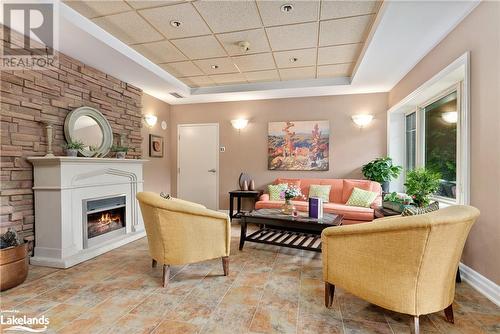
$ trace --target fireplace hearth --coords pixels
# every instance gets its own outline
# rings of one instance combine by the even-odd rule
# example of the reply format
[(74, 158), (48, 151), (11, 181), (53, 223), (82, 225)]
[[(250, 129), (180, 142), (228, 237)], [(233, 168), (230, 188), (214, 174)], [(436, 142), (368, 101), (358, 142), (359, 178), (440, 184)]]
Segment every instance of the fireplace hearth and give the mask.
[(126, 196), (124, 195), (94, 199), (88, 199), (83, 201), (83, 244), (84, 248), (89, 248), (95, 245), (103, 243), (115, 237), (126, 233)]

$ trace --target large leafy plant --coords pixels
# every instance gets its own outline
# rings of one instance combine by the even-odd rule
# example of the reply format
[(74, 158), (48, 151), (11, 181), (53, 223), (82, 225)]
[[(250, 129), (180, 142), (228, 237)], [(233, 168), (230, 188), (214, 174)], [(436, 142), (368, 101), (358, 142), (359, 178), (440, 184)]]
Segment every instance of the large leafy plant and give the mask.
[(405, 185), (406, 189), (406, 193), (412, 197), (414, 202), (417, 206), (422, 207), (429, 205), (430, 201), (430, 195), (436, 193), (440, 186), (440, 180), (441, 176), (439, 173), (433, 172), (424, 168), (417, 169), (407, 172)]
[(365, 177), (370, 180), (382, 183), (388, 182), (398, 177), (402, 171), (402, 167), (393, 165), (393, 160), (389, 157), (376, 159), (366, 164), (362, 168), (362, 172)]

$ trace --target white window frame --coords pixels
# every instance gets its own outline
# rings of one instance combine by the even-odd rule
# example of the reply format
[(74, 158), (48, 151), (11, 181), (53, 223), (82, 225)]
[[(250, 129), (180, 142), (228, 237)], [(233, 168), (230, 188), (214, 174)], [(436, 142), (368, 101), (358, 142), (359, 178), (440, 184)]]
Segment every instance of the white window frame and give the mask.
[[(392, 131), (398, 132), (400, 129), (391, 128), (391, 116), (399, 111), (416, 99), (435, 85), (446, 81), (452, 73), (463, 70), (463, 76), (460, 82), (455, 82), (454, 86), (460, 86), (457, 92), (457, 102), (460, 108), (458, 116), (457, 127), (457, 193), (455, 201), (440, 197), (435, 199), (444, 205), (453, 204), (461, 204), (466, 205), (470, 204), (470, 54), (468, 50), (462, 55), (395, 105), (390, 108), (387, 113), (387, 123), (388, 127), (387, 136), (387, 151), (390, 156), (392, 152), (397, 152), (399, 145), (397, 144), (391, 144), (391, 135)], [(416, 125), (417, 131), (417, 152), (419, 149), (419, 138), (423, 134), (419, 134), (421, 119), (418, 108), (413, 108), (404, 115), (417, 111)], [(420, 156), (416, 156), (416, 166), (422, 166), (422, 153), (416, 153)], [(404, 139), (404, 148), (406, 151), (406, 139)], [(406, 156), (404, 159), (406, 168)], [(394, 150), (392, 149), (392, 145), (394, 145)]]

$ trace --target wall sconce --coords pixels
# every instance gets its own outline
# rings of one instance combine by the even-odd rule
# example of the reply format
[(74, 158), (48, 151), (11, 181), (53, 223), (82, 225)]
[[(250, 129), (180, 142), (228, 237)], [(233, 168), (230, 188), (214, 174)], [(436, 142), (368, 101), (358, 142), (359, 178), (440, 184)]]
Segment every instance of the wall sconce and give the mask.
[(452, 124), (457, 123), (458, 119), (458, 112), (456, 111), (452, 111), (448, 112), (444, 112), (441, 116), (443, 120), (447, 123)]
[(361, 114), (359, 115), (353, 115), (352, 118), (353, 121), (358, 127), (363, 128), (367, 126), (371, 123), (373, 119), (373, 115), (367, 114)]
[(149, 114), (144, 116), (144, 119), (146, 123), (149, 127), (153, 127), (157, 122), (157, 116)]
[(248, 120), (246, 119), (237, 119), (235, 120), (231, 120), (232, 127), (238, 130), (240, 130), (244, 128), (248, 125)]

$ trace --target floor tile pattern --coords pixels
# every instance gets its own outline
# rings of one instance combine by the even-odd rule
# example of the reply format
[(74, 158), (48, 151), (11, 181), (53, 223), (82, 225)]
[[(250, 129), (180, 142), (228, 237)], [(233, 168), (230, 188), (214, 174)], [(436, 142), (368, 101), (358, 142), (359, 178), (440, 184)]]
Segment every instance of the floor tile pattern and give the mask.
[[(235, 225), (233, 229), (230, 275), (224, 278), (220, 259), (184, 266), (172, 266), (170, 282), (167, 289), (160, 288), (161, 266), (153, 270), (148, 253), (146, 239), (142, 239), (65, 270), (31, 266), (29, 276), (25, 283), (0, 295), (1, 310), (18, 310), (20, 315), (46, 315), (50, 321), (48, 333), (128, 333), (132, 334), (155, 333), (183, 334), (198, 333), (334, 333), (357, 334), (361, 333), (400, 334), (410, 333), (412, 317), (391, 312), (370, 304), (340, 289), (336, 291), (333, 309), (326, 309), (323, 304), (323, 287), (320, 253), (247, 243), (241, 253), (237, 247), (239, 231)], [(455, 334), (500, 333), (500, 309), (465, 283), (457, 284), (455, 305), (455, 325), (445, 322), (443, 312), (421, 317), (421, 332)]]

